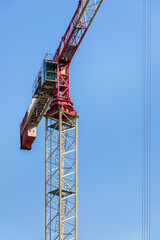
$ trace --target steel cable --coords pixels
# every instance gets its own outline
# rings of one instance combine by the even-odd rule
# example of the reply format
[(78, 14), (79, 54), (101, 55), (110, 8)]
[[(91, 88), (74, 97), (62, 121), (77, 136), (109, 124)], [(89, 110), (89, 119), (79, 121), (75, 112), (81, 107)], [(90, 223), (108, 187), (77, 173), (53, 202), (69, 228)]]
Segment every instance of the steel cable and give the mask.
[(151, 191), (151, 0), (142, 0), (142, 240), (150, 240), (150, 203), (151, 195), (150, 197)]

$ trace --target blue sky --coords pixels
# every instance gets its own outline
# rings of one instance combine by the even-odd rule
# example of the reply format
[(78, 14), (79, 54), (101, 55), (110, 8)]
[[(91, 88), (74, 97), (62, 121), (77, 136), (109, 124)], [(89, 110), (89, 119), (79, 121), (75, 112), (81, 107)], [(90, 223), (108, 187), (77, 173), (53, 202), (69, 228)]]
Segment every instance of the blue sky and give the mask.
[[(142, 67), (141, 63), (142, 49), (141, 27), (142, 11), (141, 1), (137, 0), (104, 0), (91, 26), (72, 61), (71, 70), (71, 98), (79, 115), (79, 226), (79, 240), (95, 240), (99, 239), (122, 240), (141, 240), (141, 131)], [(44, 240), (44, 129), (44, 118), (38, 128), (37, 138), (31, 151), (20, 151), (19, 146), (19, 125), (31, 100), (32, 84), (36, 76), (43, 58), (47, 52), (54, 54), (76, 8), (78, 1), (74, 0), (45, 1), (39, 0), (10, 0), (4, 1), (0, 0), (0, 57), (1, 89), (0, 99), (1, 103), (1, 116), (0, 120), (1, 132), (0, 147), (1, 151), (0, 184), (1, 195), (0, 200), (0, 238), (16, 240)], [(159, 29), (160, 23), (160, 1), (152, 0), (152, 147), (151, 222), (151, 234), (152, 240), (160, 239), (159, 225), (160, 207), (160, 146), (160, 114), (159, 110), (160, 96), (160, 73), (159, 69), (160, 57), (160, 33)]]

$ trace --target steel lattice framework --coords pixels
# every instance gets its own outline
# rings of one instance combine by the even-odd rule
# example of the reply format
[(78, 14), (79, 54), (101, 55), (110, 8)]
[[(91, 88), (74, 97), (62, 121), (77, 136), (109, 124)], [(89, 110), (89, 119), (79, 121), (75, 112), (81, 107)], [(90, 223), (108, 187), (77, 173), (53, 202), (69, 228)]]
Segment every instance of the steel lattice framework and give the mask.
[(61, 61), (70, 62), (83, 38), (89, 27), (94, 18), (94, 17), (103, 1), (104, 0), (83, 0), (79, 1), (78, 7), (66, 31), (66, 32), (62, 38), (61, 42), (55, 54), (54, 59), (57, 60)]
[(77, 240), (77, 116), (68, 115), (68, 114), (61, 110), (58, 111), (59, 119), (55, 119), (56, 113), (51, 116), (46, 117), (46, 162), (45, 160), (46, 168), (46, 192), (45, 207), (46, 225), (45, 240), (65, 240)]
[(46, 134), (45, 139), (46, 145), (45, 168), (45, 240), (77, 240), (77, 121), (78, 117), (70, 97), (70, 65), (73, 57), (87, 31), (103, 1), (104, 0), (79, 0), (77, 8), (54, 56), (53, 59), (49, 59), (47, 54), (42, 63), (40, 70), (34, 83), (34, 89), (31, 103), (22, 121), (20, 129), (20, 133), (21, 149), (31, 150), (33, 142), (36, 138), (36, 130), (44, 114), (46, 119)]
[(94, 18), (94, 17), (103, 1), (104, 0), (80, 0), (77, 9), (65, 33), (55, 54), (53, 59), (58, 61), (58, 82), (57, 87), (54, 92), (53, 95), (53, 100), (51, 104), (52, 111), (54, 111), (57, 107), (58, 106), (63, 106), (63, 109), (67, 111), (66, 106), (69, 106), (68, 110), (69, 112), (73, 105), (70, 98), (70, 63), (76, 51), (80, 44), (90, 25)]
[[(103, 1), (104, 0), (79, 0), (78, 6), (64, 35), (61, 40), (60, 44), (52, 60), (57, 64), (57, 76), (52, 83), (48, 86), (44, 78), (37, 77), (34, 86), (35, 86), (42, 87), (43, 91), (37, 91), (36, 87), (34, 87), (34, 94), (29, 108), (27, 111), (25, 116), (22, 121), (20, 130), (21, 144), (21, 149), (31, 150), (34, 141), (36, 137), (36, 133), (32, 137), (29, 131), (34, 127), (34, 133), (42, 117), (47, 110), (47, 116), (56, 111), (60, 108), (69, 113), (75, 115), (77, 114), (75, 110), (71, 101), (70, 94), (70, 64), (74, 55), (87, 31)], [(43, 64), (37, 76), (41, 76), (41, 72), (45, 72), (46, 70)], [(48, 59), (46, 58), (43, 60), (48, 61)], [(52, 77), (56, 73), (52, 73)], [(44, 83), (42, 85), (42, 78)], [(50, 108), (48, 109), (49, 104), (50, 104)], [(50, 85), (51, 89), (48, 89)]]

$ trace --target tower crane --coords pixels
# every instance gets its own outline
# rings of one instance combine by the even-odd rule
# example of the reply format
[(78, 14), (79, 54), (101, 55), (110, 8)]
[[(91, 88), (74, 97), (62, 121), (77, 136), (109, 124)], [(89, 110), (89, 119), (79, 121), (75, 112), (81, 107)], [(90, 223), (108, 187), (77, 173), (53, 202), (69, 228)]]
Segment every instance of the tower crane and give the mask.
[(70, 239), (77, 240), (77, 135), (78, 131), (77, 126), (78, 116), (70, 97), (70, 64), (73, 57), (89, 27), (103, 1), (104, 0), (79, 0), (77, 8), (54, 56), (47, 54), (43, 60), (39, 71), (32, 87), (32, 100), (20, 126), (20, 137), (21, 149), (27, 150), (31, 150), (32, 146), (37, 134), (36, 133), (37, 128), (43, 116), (45, 116), (45, 181), (45, 240), (68, 240)]

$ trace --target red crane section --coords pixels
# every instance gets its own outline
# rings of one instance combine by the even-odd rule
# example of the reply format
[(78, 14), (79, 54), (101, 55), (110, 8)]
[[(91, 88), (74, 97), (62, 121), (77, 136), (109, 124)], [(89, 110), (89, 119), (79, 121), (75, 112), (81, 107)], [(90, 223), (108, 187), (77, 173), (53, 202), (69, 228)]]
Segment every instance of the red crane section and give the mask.
[(65, 33), (55, 54), (53, 59), (58, 61), (58, 84), (53, 93), (53, 100), (50, 106), (50, 108), (47, 112), (47, 115), (49, 115), (56, 111), (57, 109), (62, 108), (63, 110), (72, 114), (77, 114), (75, 110), (73, 108), (73, 104), (70, 99), (70, 63), (74, 55), (82, 40), (90, 25), (102, 2), (104, 0), (95, 1), (97, 0), (80, 0), (79, 3), (75, 13)]
[(58, 48), (54, 57), (54, 59), (60, 61), (71, 62), (72, 59), (85, 34), (89, 27), (103, 0), (80, 0), (77, 9), (67, 29), (65, 34), (62, 38), (61, 42)]
[(82, 40), (99, 8), (103, 1), (104, 0), (79, 0), (78, 6), (72, 19), (67, 29), (53, 58), (54, 59), (44, 59), (40, 70), (34, 84), (34, 91), (31, 103), (21, 124), (20, 130), (21, 148), (22, 149), (30, 150), (34, 141), (36, 137), (36, 128), (43, 117), (50, 104), (50, 107), (46, 114), (48, 116), (56, 112), (60, 108), (69, 113), (75, 115), (77, 114), (73, 107), (70, 97), (70, 64), (73, 57)]

